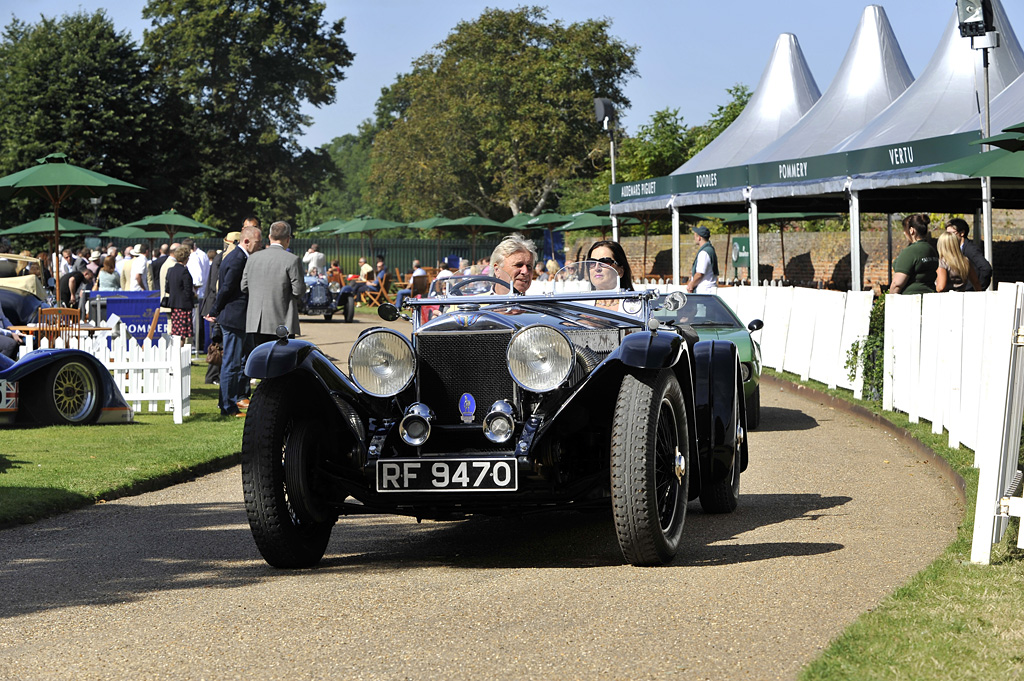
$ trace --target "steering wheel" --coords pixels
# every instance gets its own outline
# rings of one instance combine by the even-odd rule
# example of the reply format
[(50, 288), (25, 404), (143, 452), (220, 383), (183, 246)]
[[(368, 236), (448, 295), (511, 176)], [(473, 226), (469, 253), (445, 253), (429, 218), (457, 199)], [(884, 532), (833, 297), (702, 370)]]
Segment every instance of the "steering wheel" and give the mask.
[(475, 284), (487, 282), (500, 285), (509, 289), (509, 295), (513, 291), (511, 283), (489, 275), (478, 275), (480, 276), (471, 277), (464, 279), (453, 284), (448, 288), (448, 295), (459, 295), (458, 291), (471, 284)]

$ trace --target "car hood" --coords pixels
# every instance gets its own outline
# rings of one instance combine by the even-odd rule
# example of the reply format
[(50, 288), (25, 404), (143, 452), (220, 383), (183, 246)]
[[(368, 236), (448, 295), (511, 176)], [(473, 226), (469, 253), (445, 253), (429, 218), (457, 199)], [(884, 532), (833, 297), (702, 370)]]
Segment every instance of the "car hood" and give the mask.
[(752, 341), (749, 333), (744, 329), (732, 327), (708, 326), (693, 326), (694, 329), (697, 333), (701, 341), (712, 340), (723, 340), (733, 342), (737, 347), (741, 361), (751, 361)]

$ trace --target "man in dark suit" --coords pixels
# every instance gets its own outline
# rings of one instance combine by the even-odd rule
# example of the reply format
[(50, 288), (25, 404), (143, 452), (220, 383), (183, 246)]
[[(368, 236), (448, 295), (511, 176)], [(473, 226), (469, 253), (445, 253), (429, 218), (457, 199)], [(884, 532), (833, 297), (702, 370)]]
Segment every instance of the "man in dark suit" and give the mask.
[(241, 231), (238, 246), (223, 258), (219, 270), (217, 299), (206, 319), (219, 324), (223, 335), (223, 354), (220, 377), (220, 395), (219, 404), (222, 416), (242, 416), (240, 409), (248, 405), (245, 395), (246, 381), (242, 365), (242, 351), (246, 333), (246, 318), (248, 303), (248, 295), (241, 285), (250, 255), (259, 248), (261, 241), (261, 230), (258, 218), (250, 217), (245, 220)]
[(958, 237), (962, 253), (974, 267), (978, 277), (981, 290), (988, 290), (992, 280), (993, 272), (992, 266), (985, 258), (981, 250), (968, 238), (969, 226), (965, 220), (958, 218), (952, 218), (946, 225), (946, 230)]
[(285, 325), (291, 334), (299, 334), (298, 302), (305, 292), (305, 284), (301, 259), (287, 250), (291, 239), (291, 227), (287, 222), (277, 221), (272, 224), (269, 231), (269, 246), (251, 257), (243, 273), (241, 289), (249, 294), (249, 302), (246, 319), (246, 332), (251, 335), (254, 345), (276, 340), (276, 331), (279, 325)]

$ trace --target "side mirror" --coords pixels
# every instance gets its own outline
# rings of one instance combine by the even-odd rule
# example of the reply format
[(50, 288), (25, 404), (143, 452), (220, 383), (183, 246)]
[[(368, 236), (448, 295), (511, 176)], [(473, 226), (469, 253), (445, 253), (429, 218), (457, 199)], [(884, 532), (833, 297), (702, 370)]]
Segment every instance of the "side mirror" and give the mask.
[(753, 332), (761, 329), (764, 325), (763, 321), (759, 319), (754, 319), (749, 323), (747, 327), (750, 332)]
[(378, 308), (378, 316), (386, 321), (396, 321), (400, 316), (399, 311), (395, 305), (388, 303), (383, 303)]

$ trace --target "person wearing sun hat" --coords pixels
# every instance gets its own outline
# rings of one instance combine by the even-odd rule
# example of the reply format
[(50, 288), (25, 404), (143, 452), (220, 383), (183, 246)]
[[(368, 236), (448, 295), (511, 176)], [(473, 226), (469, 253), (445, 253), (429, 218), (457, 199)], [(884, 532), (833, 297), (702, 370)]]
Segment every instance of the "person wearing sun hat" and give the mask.
[(719, 273), (717, 254), (710, 241), (710, 231), (705, 225), (699, 225), (693, 229), (694, 240), (698, 247), (698, 251), (693, 263), (690, 278), (686, 286), (689, 293), (708, 294), (715, 294), (717, 290), (717, 280)]

